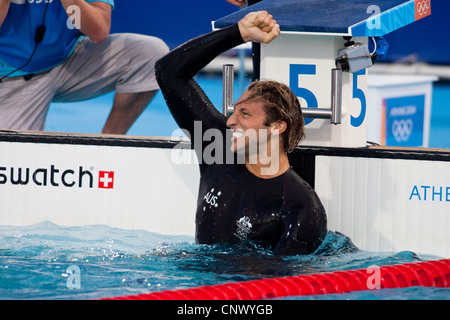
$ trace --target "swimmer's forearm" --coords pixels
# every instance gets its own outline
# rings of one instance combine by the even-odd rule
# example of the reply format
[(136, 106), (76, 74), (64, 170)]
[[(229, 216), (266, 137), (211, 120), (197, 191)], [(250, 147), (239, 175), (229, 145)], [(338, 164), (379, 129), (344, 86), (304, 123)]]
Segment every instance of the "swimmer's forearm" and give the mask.
[(230, 27), (206, 34), (191, 40), (173, 50), (159, 61), (156, 68), (157, 72), (158, 82), (169, 82), (171, 78), (185, 79), (185, 80), (193, 78), (194, 76), (220, 54), (238, 45), (243, 43), (237, 24)]
[(0, 28), (3, 23), (5, 19), (10, 6), (11, 0), (0, 0)]
[(269, 13), (265, 11), (260, 11), (256, 12), (252, 12), (248, 14), (236, 24), (230, 27), (206, 34), (190, 41), (175, 49), (164, 58), (160, 62), (158, 69), (162, 69), (170, 63), (177, 63), (176, 68), (172, 68), (172, 74), (166, 76), (171, 77), (182, 77), (182, 79), (190, 79), (216, 57), (221, 53), (245, 42), (254, 41), (264, 43), (269, 43), (280, 34), (280, 27)]
[(191, 141), (196, 141), (195, 135), (198, 133), (194, 128), (195, 121), (201, 121), (201, 130), (204, 131), (210, 128), (215, 128), (221, 130), (226, 130), (226, 119), (214, 106), (208, 97), (194, 79), (195, 75), (219, 54), (244, 42), (240, 35), (237, 25), (236, 25), (201, 36), (188, 42), (173, 50), (168, 54), (157, 62), (155, 68), (156, 77), (161, 90), (168, 106), (173, 116), (179, 127), (188, 131), (190, 135)]

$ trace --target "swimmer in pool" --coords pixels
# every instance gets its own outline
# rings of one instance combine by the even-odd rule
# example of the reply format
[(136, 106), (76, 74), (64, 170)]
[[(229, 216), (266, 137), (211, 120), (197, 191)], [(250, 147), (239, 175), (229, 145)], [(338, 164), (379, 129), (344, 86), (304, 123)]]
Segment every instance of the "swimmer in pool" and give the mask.
[[(309, 254), (314, 252), (324, 240), (327, 231), (325, 210), (315, 192), (290, 166), (287, 154), (294, 149), (304, 137), (304, 123), (299, 102), (288, 86), (275, 81), (265, 80), (252, 82), (235, 104), (235, 112), (227, 118), (217, 110), (193, 78), (203, 68), (219, 54), (240, 44), (250, 41), (268, 43), (280, 34), (279, 26), (269, 13), (262, 11), (249, 13), (235, 25), (193, 39), (173, 50), (156, 63), (157, 80), (170, 110), (178, 125), (187, 132), (199, 159), (201, 174), (196, 215), (196, 242), (203, 244), (251, 242), (273, 251), (277, 255)], [(201, 149), (195, 142), (201, 139), (214, 142), (202, 144)], [(207, 162), (206, 155), (215, 160)], [(214, 137), (206, 139), (207, 134)]]

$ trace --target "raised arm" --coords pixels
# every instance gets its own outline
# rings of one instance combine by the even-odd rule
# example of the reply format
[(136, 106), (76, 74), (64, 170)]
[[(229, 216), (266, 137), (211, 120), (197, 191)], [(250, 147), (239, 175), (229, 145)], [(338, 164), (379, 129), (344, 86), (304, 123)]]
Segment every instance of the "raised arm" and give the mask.
[(0, 0), (0, 27), (1, 27), (5, 19), (10, 6), (11, 0)]
[(226, 118), (216, 110), (209, 99), (194, 79), (195, 75), (218, 55), (223, 52), (236, 46), (243, 43), (237, 25), (231, 27), (217, 31), (212, 32), (189, 41), (177, 48), (173, 50), (167, 55), (158, 61), (156, 65), (156, 75), (158, 83), (173, 117), (181, 128), (187, 130), (191, 136), (191, 140), (194, 140), (194, 128), (194, 121), (202, 121), (202, 128), (204, 131), (210, 128), (226, 129)]
[(194, 121), (201, 121), (202, 127), (202, 133), (209, 128), (215, 128), (225, 131), (226, 127), (226, 119), (212, 104), (210, 100), (196, 82), (193, 77), (217, 56), (221, 53), (247, 41), (258, 41), (268, 43), (279, 34), (279, 28), (276, 23), (266, 11), (250, 13), (237, 24), (227, 28), (209, 33), (189, 41), (175, 49), (157, 62), (156, 67), (156, 76), (161, 90), (172, 114), (181, 129), (187, 130), (191, 136), (191, 140), (195, 142), (194, 133), (201, 133), (194, 130)]

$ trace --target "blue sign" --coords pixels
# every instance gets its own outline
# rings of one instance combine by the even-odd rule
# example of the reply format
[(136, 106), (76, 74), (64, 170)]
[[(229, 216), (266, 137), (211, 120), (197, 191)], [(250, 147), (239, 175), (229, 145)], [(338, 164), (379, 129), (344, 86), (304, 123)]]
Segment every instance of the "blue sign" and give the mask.
[(423, 145), (424, 125), (425, 95), (418, 95), (416, 96), (409, 96), (385, 99), (386, 139), (386, 145), (391, 146), (404, 146), (415, 147)]

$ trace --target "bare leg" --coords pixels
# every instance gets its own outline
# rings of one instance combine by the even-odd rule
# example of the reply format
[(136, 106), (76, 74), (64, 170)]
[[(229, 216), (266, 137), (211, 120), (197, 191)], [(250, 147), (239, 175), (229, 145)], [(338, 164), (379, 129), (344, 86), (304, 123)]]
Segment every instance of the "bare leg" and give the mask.
[(153, 90), (153, 91), (134, 93), (116, 93), (114, 99), (113, 107), (103, 128), (102, 133), (105, 134), (126, 134), (129, 129), (155, 96), (158, 90)]

